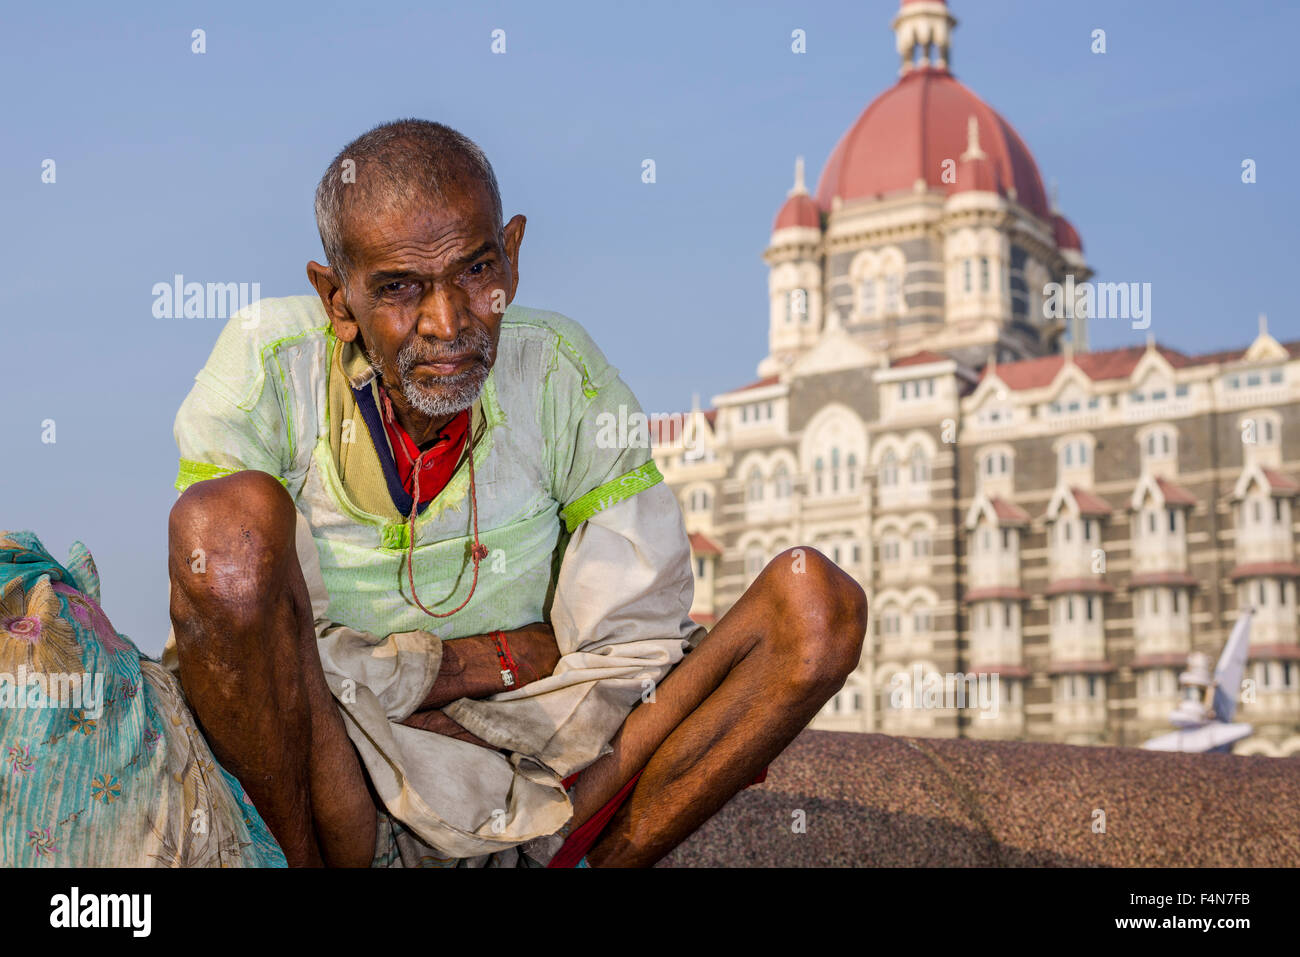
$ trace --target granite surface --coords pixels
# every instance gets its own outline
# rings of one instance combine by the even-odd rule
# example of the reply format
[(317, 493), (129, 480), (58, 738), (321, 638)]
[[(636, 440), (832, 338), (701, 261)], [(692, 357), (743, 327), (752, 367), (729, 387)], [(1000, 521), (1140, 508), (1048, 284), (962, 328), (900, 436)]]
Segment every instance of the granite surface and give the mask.
[(883, 735), (804, 731), (772, 765), (766, 782), (740, 793), (692, 837), (661, 862), (662, 866), (1300, 866), (1300, 759), (1162, 753), (1131, 748), (1085, 747), (1040, 743), (892, 737)]

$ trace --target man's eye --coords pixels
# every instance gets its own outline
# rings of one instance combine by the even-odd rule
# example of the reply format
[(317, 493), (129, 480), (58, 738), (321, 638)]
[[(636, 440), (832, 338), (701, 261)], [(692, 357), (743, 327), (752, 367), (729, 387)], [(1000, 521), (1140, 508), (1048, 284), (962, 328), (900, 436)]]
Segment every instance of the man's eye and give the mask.
[(482, 262), (475, 263), (468, 271), (470, 275), (479, 276), (490, 266), (490, 261), (480, 261)]
[(396, 293), (401, 291), (408, 285), (403, 281), (395, 281), (384, 284), (381, 288), (381, 291), (388, 293)]

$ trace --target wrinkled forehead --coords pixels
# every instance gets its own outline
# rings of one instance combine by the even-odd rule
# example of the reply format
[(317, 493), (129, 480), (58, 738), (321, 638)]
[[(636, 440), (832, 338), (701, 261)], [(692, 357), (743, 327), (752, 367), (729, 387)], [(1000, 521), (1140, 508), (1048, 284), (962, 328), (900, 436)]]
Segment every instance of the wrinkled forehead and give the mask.
[(490, 190), (484, 182), (468, 175), (461, 175), (456, 181), (440, 184), (411, 184), (407, 189), (360, 189), (350, 195), (343, 209), (342, 226), (344, 245), (355, 262), (389, 248), (395, 242), (459, 239), (468, 242), (499, 242), (501, 227)]

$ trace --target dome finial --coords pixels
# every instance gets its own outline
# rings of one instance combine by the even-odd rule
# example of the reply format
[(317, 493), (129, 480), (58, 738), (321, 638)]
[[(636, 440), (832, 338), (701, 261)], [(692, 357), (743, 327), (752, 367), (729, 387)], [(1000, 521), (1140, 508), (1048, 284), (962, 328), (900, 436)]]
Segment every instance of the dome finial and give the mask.
[(1049, 193), (1049, 211), (1053, 214), (1059, 214), (1059, 183), (1054, 177), (1050, 182)]
[(795, 162), (794, 185), (787, 195), (791, 196), (802, 195), (807, 195), (807, 191), (805, 183), (805, 171), (804, 158), (801, 156), (797, 156)]
[(984, 159), (988, 157), (982, 150), (979, 143), (979, 126), (977, 117), (973, 114), (968, 117), (967, 130), (967, 148), (960, 158), (963, 161)]
[(899, 11), (892, 23), (896, 38), (896, 47), (901, 59), (900, 75), (906, 75), (914, 68), (929, 67), (946, 72), (950, 62), (950, 35), (957, 22), (948, 10), (945, 0), (901, 0)]

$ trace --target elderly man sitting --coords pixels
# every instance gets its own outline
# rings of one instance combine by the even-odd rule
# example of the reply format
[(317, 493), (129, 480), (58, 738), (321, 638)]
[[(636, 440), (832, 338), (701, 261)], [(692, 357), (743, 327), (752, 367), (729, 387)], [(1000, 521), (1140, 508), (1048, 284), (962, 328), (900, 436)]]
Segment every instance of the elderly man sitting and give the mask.
[(328, 265), (306, 266), (317, 295), (264, 300), (230, 320), (175, 420), (181, 467), (169, 527), (172, 635), (166, 655), (218, 760), (240, 780), (292, 865), (649, 866), (757, 778), (857, 666), (866, 624), (865, 595), (855, 582), (812, 548), (778, 555), (707, 637), (688, 617), (694, 583), (680, 509), (643, 447), (611, 447), (598, 436), (601, 415), (640, 411), (634, 397), (580, 325), (558, 314), (514, 306), (525, 217), (506, 221), (492, 167), (474, 143), (440, 123), (410, 120), (380, 126), (347, 145), (330, 165), (317, 190), (316, 215)]

